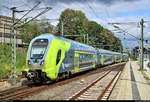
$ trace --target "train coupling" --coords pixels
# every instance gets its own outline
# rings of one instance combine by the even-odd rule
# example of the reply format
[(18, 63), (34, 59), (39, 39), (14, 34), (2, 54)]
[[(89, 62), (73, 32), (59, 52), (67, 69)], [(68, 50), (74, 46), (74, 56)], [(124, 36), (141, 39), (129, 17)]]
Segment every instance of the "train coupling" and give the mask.
[(35, 71), (29, 71), (27, 76), (31, 79), (32, 78), (38, 78), (38, 73)]
[(22, 71), (22, 77), (26, 77), (27, 76), (27, 72), (26, 71)]
[(23, 70), (22, 75), (28, 79), (29, 80), (47, 80), (46, 73), (41, 71), (42, 70), (29, 70), (28, 72), (24, 71)]

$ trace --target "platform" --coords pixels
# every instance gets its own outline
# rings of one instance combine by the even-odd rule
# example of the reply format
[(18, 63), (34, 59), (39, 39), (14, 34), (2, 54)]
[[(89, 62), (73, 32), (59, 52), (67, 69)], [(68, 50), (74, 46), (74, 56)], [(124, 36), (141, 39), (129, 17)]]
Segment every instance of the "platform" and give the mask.
[[(110, 95), (108, 100), (150, 100), (150, 80), (148, 80), (150, 77), (150, 68), (147, 67), (145, 62), (144, 69), (146, 69), (146, 71), (139, 71), (140, 68), (137, 61), (128, 61), (126, 64), (124, 69), (121, 75), (112, 92), (111, 95)], [(145, 76), (147, 77), (144, 77)]]

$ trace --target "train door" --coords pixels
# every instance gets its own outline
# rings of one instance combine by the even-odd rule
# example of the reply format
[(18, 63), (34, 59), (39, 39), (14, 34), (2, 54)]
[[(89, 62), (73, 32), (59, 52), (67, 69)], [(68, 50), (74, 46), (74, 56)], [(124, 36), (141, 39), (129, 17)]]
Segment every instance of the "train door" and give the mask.
[(112, 55), (112, 63), (116, 62), (115, 61), (115, 57), (116, 56)]
[(104, 55), (102, 53), (101, 58), (101, 65), (105, 64), (104, 63)]
[(115, 55), (115, 63), (117, 63), (117, 55)]
[(95, 58), (95, 54), (93, 54), (93, 68), (95, 68), (95, 62), (96, 62)]
[(99, 67), (101, 64), (101, 55), (99, 53), (97, 56), (97, 61)]
[(77, 72), (79, 71), (79, 54), (77, 53), (75, 53), (74, 60), (74, 71)]

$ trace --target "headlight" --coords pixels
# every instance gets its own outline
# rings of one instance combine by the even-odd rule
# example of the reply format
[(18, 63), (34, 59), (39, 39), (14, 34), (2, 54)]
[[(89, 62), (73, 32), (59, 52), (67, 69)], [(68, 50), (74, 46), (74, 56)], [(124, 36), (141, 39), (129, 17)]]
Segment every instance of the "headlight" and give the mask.
[(31, 65), (31, 63), (29, 59), (28, 61), (28, 65)]
[(40, 65), (43, 66), (44, 66), (44, 60), (43, 60)]

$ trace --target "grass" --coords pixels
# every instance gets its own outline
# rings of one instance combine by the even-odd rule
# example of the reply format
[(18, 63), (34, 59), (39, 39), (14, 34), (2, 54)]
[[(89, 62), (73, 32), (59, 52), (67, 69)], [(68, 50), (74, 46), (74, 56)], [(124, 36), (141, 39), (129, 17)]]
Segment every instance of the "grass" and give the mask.
[[(10, 76), (11, 71), (11, 67), (12, 57), (11, 58), (12, 54), (11, 46), (5, 45), (0, 45), (0, 80), (2, 78), (6, 78)], [(16, 71), (17, 75), (20, 74), (21, 71), (24, 65), (25, 65), (26, 53), (25, 51), (17, 51), (16, 54)]]
[(138, 60), (137, 59), (135, 56), (130, 56), (130, 59), (134, 61)]
[(137, 70), (142, 72), (144, 71), (147, 71), (147, 69), (139, 69)]
[(138, 69), (138, 71), (142, 71), (140, 72), (144, 75), (143, 76), (146, 80), (150, 80), (149, 76), (144, 72), (148, 70), (144, 69)]

